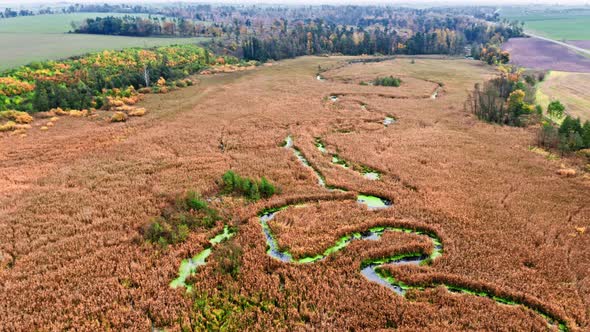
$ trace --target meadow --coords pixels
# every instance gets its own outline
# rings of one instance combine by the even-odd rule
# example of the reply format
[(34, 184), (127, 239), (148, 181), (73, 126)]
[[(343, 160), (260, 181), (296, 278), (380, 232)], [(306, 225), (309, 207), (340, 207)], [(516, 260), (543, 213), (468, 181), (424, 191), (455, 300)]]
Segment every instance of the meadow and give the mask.
[[(3, 134), (0, 138), (0, 299), (0, 325), (9, 330), (145, 330), (149, 329), (192, 330), (375, 330), (382, 329), (455, 331), (459, 330), (530, 331), (558, 330), (585, 331), (590, 327), (589, 292), (590, 200), (587, 194), (590, 179), (582, 172), (567, 178), (556, 173), (560, 165), (528, 150), (536, 139), (536, 129), (508, 127), (481, 122), (463, 108), (468, 89), (498, 74), (494, 68), (478, 61), (434, 56), (396, 59), (371, 63), (350, 63), (351, 57), (304, 57), (276, 62), (249, 71), (192, 77), (196, 84), (167, 94), (149, 94), (137, 105), (151, 110), (146, 116), (123, 123), (112, 124), (85, 118), (62, 117), (51, 131), (42, 131), (33, 125), (25, 137)], [(190, 233), (184, 242), (164, 247), (146, 241), (142, 232), (154, 217), (165, 214), (174, 200), (190, 191), (200, 192), (233, 230), (222, 242), (213, 241), (226, 231), (222, 222)], [(414, 252), (443, 255), (419, 265), (385, 265), (383, 273), (408, 285), (403, 296), (360, 273), (365, 263)], [(220, 180), (227, 170), (255, 179), (266, 178), (278, 188), (273, 198), (254, 201), (223, 193)], [(325, 258), (309, 264), (279, 261), (269, 254), (262, 215), (283, 208), (268, 225), (278, 245), (298, 258), (329, 251)], [(207, 252), (205, 263), (186, 279), (193, 292), (169, 286), (177, 277), (182, 261)], [(379, 227), (397, 228), (374, 240), (352, 241), (328, 251), (340, 238)], [(392, 201), (393, 205), (371, 210), (355, 201), (359, 194), (372, 195)], [(359, 82), (392, 75), (402, 79), (399, 87), (361, 86)], [(366, 178), (356, 169), (333, 162), (332, 153), (342, 160), (378, 171), (379, 179)], [(383, 125), (386, 117), (396, 118), (393, 124)]]
[(3, 46), (0, 50), (0, 70), (6, 69), (36, 61), (55, 60), (77, 55), (104, 50), (121, 49), (131, 47), (151, 47), (178, 44), (192, 44), (202, 42), (206, 38), (179, 38), (135, 37), (71, 34), (67, 33), (72, 30), (71, 22), (80, 22), (87, 18), (94, 18), (98, 16), (119, 16), (123, 14), (109, 13), (75, 13), (71, 14), (42, 15), (26, 17), (20, 17), (0, 20), (0, 42)]

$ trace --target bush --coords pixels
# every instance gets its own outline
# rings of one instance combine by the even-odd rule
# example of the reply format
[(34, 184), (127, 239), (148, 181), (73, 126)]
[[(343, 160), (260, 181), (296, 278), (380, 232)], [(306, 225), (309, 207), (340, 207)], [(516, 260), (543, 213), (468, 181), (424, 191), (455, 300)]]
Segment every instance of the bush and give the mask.
[(115, 112), (112, 116), (110, 120), (112, 122), (123, 122), (127, 121), (128, 117), (124, 112)]
[(374, 85), (379, 86), (399, 87), (401, 84), (401, 80), (402, 79), (391, 76), (387, 77), (380, 77), (376, 78), (373, 82)]
[(549, 103), (547, 111), (549, 115), (555, 118), (560, 119), (564, 116), (565, 106), (558, 100), (556, 100)]
[(207, 202), (202, 199), (196, 192), (192, 191), (188, 192), (186, 197), (185, 200), (187, 207), (196, 211), (203, 210), (208, 207), (207, 206)]
[(226, 194), (236, 194), (244, 196), (251, 200), (256, 201), (262, 198), (268, 198), (275, 194), (276, 188), (264, 177), (259, 181), (245, 177), (242, 177), (230, 170), (222, 175), (223, 193)]
[(217, 222), (221, 219), (217, 210), (208, 206), (207, 202), (198, 193), (190, 190), (185, 196), (176, 200), (175, 204), (161, 213), (161, 215), (155, 218), (144, 228), (143, 233), (144, 237), (147, 241), (164, 247), (168, 245), (183, 242), (188, 238), (190, 231), (199, 228), (205, 228), (209, 229), (215, 226)]
[(241, 259), (243, 251), (241, 247), (232, 241), (233, 242), (227, 242), (218, 248), (216, 250), (215, 257), (218, 264), (218, 270), (220, 273), (229, 275), (235, 279), (238, 275), (240, 270), (241, 264)]
[(131, 110), (128, 113), (129, 116), (142, 116), (146, 114), (146, 109), (144, 108), (135, 108)]
[(259, 187), (260, 193), (263, 198), (269, 198), (275, 194), (276, 190), (276, 188), (264, 177), (262, 177), (260, 183)]
[(16, 123), (12, 121), (8, 121), (8, 122), (1, 125), (0, 126), (0, 132), (11, 131), (16, 129)]
[(16, 111), (12, 110), (9, 110), (5, 111), (0, 111), (0, 118), (2, 118), (13, 121), (16, 123), (21, 124), (27, 124), (32, 122), (33, 120), (32, 116), (25, 112)]

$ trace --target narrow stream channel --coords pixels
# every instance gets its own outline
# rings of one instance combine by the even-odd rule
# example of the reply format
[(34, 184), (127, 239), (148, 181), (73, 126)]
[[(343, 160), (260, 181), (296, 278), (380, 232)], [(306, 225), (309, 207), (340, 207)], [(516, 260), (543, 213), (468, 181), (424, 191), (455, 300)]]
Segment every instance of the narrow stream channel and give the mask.
[[(273, 258), (285, 263), (300, 264), (308, 264), (322, 260), (344, 249), (354, 241), (380, 241), (382, 236), (386, 232), (395, 232), (411, 234), (427, 237), (433, 243), (433, 249), (431, 253), (417, 252), (398, 254), (382, 258), (367, 259), (361, 262), (359, 268), (360, 272), (367, 280), (383, 286), (404, 297), (409, 289), (422, 290), (441, 286), (446, 288), (449, 292), (465, 294), (493, 299), (500, 305), (521, 306), (538, 314), (546, 320), (549, 328), (565, 332), (569, 329), (564, 322), (546, 312), (531, 307), (523, 303), (516, 302), (512, 299), (499, 297), (486, 291), (478, 291), (457, 285), (442, 283), (431, 284), (424, 287), (409, 285), (393, 277), (382, 267), (389, 266), (397, 266), (410, 264), (417, 265), (427, 265), (443, 255), (443, 245), (438, 235), (428, 231), (404, 227), (382, 226), (372, 227), (362, 232), (356, 232), (344, 235), (333, 244), (322, 252), (315, 255), (298, 258), (293, 258), (292, 254), (280, 248), (276, 239), (270, 228), (269, 223), (281, 212), (291, 208), (301, 208), (306, 204), (292, 204), (269, 210), (261, 211), (258, 216), (266, 242), (268, 255)], [(184, 259), (179, 268), (178, 277), (169, 284), (171, 288), (185, 287), (188, 293), (192, 291), (192, 286), (186, 283), (187, 279), (196, 273), (197, 268), (206, 264), (208, 259), (216, 245), (231, 238), (235, 234), (226, 225), (222, 232), (209, 240), (210, 246), (191, 258)], [(285, 141), (284, 147), (293, 151), (298, 160), (306, 167), (311, 169), (316, 177), (319, 185), (331, 191), (347, 191), (342, 188), (336, 188), (327, 186), (324, 178), (295, 146), (292, 137), (288, 136)], [(360, 204), (366, 205), (369, 210), (383, 209), (393, 206), (390, 200), (374, 196), (359, 194), (356, 201)], [(316, 146), (325, 154), (325, 146), (323, 144)]]
[[(351, 167), (354, 171), (361, 174), (365, 178), (369, 180), (378, 180), (381, 178), (381, 174), (378, 171), (374, 170), (367, 166), (363, 165), (357, 165), (357, 167)], [(332, 157), (331, 162), (336, 165), (338, 165), (346, 169), (351, 168), (350, 163), (342, 158), (336, 154), (331, 154)], [(326, 154), (327, 152), (325, 145), (320, 138), (316, 138), (315, 143), (316, 147), (322, 154)]]
[[(423, 287), (409, 285), (401, 281), (397, 280), (382, 268), (386, 265), (397, 266), (406, 264), (427, 265), (443, 255), (443, 245), (439, 237), (435, 234), (424, 231), (409, 228), (385, 226), (373, 227), (365, 231), (348, 234), (337, 240), (335, 244), (316, 255), (294, 259), (290, 252), (281, 250), (268, 224), (280, 212), (298, 205), (288, 205), (269, 211), (263, 211), (258, 216), (267, 244), (267, 255), (286, 263), (305, 264), (319, 261), (346, 248), (353, 241), (361, 240), (368, 241), (379, 241), (384, 232), (398, 232), (426, 236), (432, 241), (434, 249), (430, 254), (419, 252), (399, 254), (384, 258), (366, 260), (361, 263), (360, 271), (363, 276), (370, 281), (391, 289), (398, 295), (405, 296), (406, 292), (411, 289), (422, 290), (439, 286), (445, 287), (449, 292), (458, 293), (490, 298), (500, 305), (521, 306), (538, 314), (546, 320), (549, 328), (565, 332), (569, 330), (565, 323), (545, 312), (507, 298), (503, 298), (485, 291), (477, 291), (465, 287), (445, 283), (433, 284)], [(357, 202), (367, 205), (369, 209), (376, 209), (391, 207), (390, 201), (374, 196), (358, 195)], [(318, 182), (322, 187), (327, 188), (322, 176), (294, 146), (292, 137), (288, 136), (285, 142), (285, 147), (293, 150), (295, 154), (303, 165), (312, 169), (318, 178)], [(324, 153), (325, 149), (324, 144), (320, 144), (317, 148)]]
[(178, 277), (169, 284), (171, 288), (185, 287), (188, 293), (192, 291), (192, 286), (187, 284), (186, 281), (189, 277), (195, 274), (198, 267), (206, 264), (207, 258), (211, 255), (213, 247), (235, 235), (235, 233), (231, 232), (228, 226), (226, 225), (221, 233), (218, 234), (209, 240), (210, 247), (206, 248), (191, 258), (183, 259), (179, 268)]

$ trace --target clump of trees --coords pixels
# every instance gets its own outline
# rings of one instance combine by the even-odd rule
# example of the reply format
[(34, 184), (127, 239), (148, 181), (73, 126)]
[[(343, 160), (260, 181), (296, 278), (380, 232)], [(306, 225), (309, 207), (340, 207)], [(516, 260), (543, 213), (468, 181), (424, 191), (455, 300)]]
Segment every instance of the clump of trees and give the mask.
[[(521, 71), (511, 67), (499, 67), (505, 73), (499, 77), (490, 80), (482, 84), (476, 84), (474, 89), (468, 96), (465, 107), (482, 120), (489, 122), (513, 126), (524, 126), (529, 124), (542, 122), (537, 136), (538, 144), (545, 147), (557, 149), (563, 152), (570, 152), (585, 149), (590, 149), (590, 121), (582, 122), (579, 118), (575, 118), (565, 114), (565, 106), (558, 100), (551, 101), (547, 107), (547, 116), (543, 121), (543, 110), (541, 106), (534, 104), (535, 84), (545, 76), (541, 73), (536, 78), (535, 75), (522, 75)], [(563, 119), (559, 126), (555, 121)]]
[(550, 148), (556, 148), (563, 152), (571, 152), (586, 149), (590, 149), (590, 121), (586, 121), (582, 124), (582, 120), (567, 115), (559, 126), (551, 121), (544, 121), (538, 134), (538, 141), (539, 145)]
[(398, 87), (401, 85), (401, 79), (396, 77), (390, 76), (388, 77), (380, 77), (376, 78), (373, 82), (373, 85), (379, 86)]
[(481, 49), (480, 53), (473, 58), (481, 60), (491, 65), (503, 64), (507, 64), (510, 60), (510, 56), (509, 52), (501, 50), (500, 45), (487, 44), (487, 46)]
[(169, 19), (165, 17), (153, 16), (145, 17), (125, 15), (121, 17), (110, 16), (104, 17), (88, 18), (77, 26), (73, 23), (75, 33), (130, 36), (144, 37), (149, 36), (181, 36), (185, 37), (205, 34), (206, 32), (204, 25), (197, 25), (191, 20), (182, 18), (176, 19)]
[(217, 221), (221, 220), (218, 211), (214, 208), (210, 207), (206, 201), (197, 192), (189, 191), (185, 196), (176, 200), (173, 205), (162, 211), (161, 215), (155, 218), (147, 225), (143, 231), (144, 238), (149, 242), (165, 247), (170, 244), (174, 244), (184, 242), (187, 238), (191, 230), (202, 228), (210, 229), (215, 226)]
[(10, 8), (5, 8), (4, 11), (0, 11), (0, 19), (3, 18), (12, 18), (20, 16), (34, 16), (34, 12), (30, 10), (25, 9), (21, 9), (18, 11), (14, 10)]
[(223, 194), (234, 194), (243, 196), (251, 200), (256, 201), (262, 198), (269, 198), (275, 194), (277, 190), (273, 184), (271, 184), (264, 176), (259, 180), (252, 179), (247, 177), (243, 177), (230, 170), (223, 174), (222, 178)]
[(480, 119), (489, 122), (513, 126), (523, 126), (532, 121), (536, 121), (543, 113), (534, 104), (534, 87), (522, 80), (519, 72), (512, 72), (493, 79), (481, 84), (475, 84), (475, 88), (469, 95), (465, 107)]

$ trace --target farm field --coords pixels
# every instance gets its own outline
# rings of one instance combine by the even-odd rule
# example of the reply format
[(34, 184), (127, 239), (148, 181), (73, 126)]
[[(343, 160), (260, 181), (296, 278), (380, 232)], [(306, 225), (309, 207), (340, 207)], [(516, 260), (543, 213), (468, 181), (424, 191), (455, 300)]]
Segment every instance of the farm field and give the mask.
[(547, 70), (552, 70), (574, 72), (590, 72), (590, 58), (571, 50), (566, 47), (547, 41), (536, 38), (512, 38), (502, 45), (502, 48), (510, 52), (511, 58), (511, 63), (522, 67)]
[(583, 120), (590, 120), (590, 94), (587, 89), (590, 84), (590, 73), (575, 73), (555, 71), (551, 71), (546, 77), (544, 82), (540, 83), (537, 95), (537, 100), (545, 109), (549, 102), (553, 100), (560, 100), (566, 107), (566, 112), (571, 115), (579, 118)]
[(517, 20), (525, 23), (525, 30), (549, 38), (560, 40), (590, 40), (590, 9), (575, 8), (573, 9), (561, 12), (540, 10), (536, 11), (502, 10), (500, 15), (504, 18), (511, 20)]
[(80, 22), (87, 18), (93, 18), (99, 16), (119, 16), (123, 14), (107, 13), (76, 13), (70, 14), (42, 15), (27, 17), (20, 17), (0, 20), (0, 41), (3, 46), (0, 50), (0, 70), (6, 69), (36, 61), (51, 59), (55, 60), (81, 54), (109, 49), (120, 49), (130, 47), (148, 47), (178, 44), (197, 43), (202, 42), (205, 38), (180, 38), (136, 37), (70, 34), (66, 33), (71, 30), (71, 21)]
[(568, 41), (568, 43), (578, 47), (590, 50), (590, 40), (577, 40), (573, 41)]
[[(590, 257), (586, 254), (590, 243), (590, 201), (588, 180), (581, 175), (563, 178), (554, 171), (560, 166), (527, 149), (535, 140), (535, 130), (484, 124), (463, 109), (469, 88), (497, 74), (493, 68), (477, 61), (433, 56), (397, 59), (371, 63), (348, 63), (353, 57), (302, 57), (235, 73), (197, 76), (198, 84), (166, 94), (147, 95), (138, 105), (151, 110), (146, 116), (115, 125), (83, 118), (63, 117), (47, 132), (33, 126), (26, 137), (0, 135), (0, 325), (9, 330), (118, 330), (179, 329), (191, 325), (195, 329), (377, 330), (382, 329), (452, 331), (456, 330), (533, 331), (557, 330), (584, 331), (590, 329)], [(191, 233), (186, 242), (163, 249), (145, 242), (141, 230), (170, 205), (169, 200), (190, 190), (200, 191), (233, 227), (233, 234), (211, 248), (211, 257), (186, 281), (192, 285), (192, 295), (170, 287), (183, 260), (203, 252), (216, 234), (226, 234), (221, 223), (210, 229)], [(265, 177), (281, 190), (273, 198), (249, 204), (239, 197), (219, 196), (221, 175), (229, 169), (248, 177)], [(358, 82), (391, 75), (402, 79), (399, 88), (362, 86)], [(380, 267), (393, 279), (402, 280), (400, 289), (382, 284), (365, 268)], [(418, 253), (421, 264), (403, 264), (391, 257)], [(353, 164), (377, 173), (379, 178), (367, 178)], [(379, 208), (367, 209), (372, 196), (382, 198)], [(290, 250), (294, 257), (282, 261), (275, 258)], [(347, 236), (354, 240), (338, 245)], [(384, 126), (387, 117), (396, 121)]]

